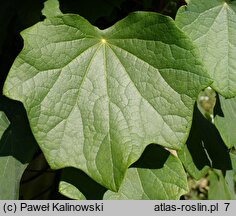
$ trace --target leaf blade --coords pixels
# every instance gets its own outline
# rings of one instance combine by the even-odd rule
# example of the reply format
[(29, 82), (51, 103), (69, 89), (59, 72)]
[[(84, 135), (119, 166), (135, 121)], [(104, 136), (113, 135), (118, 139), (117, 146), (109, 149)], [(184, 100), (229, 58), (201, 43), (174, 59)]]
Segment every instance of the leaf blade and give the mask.
[(235, 37), (236, 33), (235, 29), (236, 11), (236, 6), (235, 1), (214, 0), (205, 2), (207, 1), (190, 1), (186, 7), (181, 7), (177, 14), (176, 19), (177, 25), (192, 38), (195, 44), (199, 49), (205, 66), (214, 81), (212, 87), (223, 96), (228, 98), (236, 96), (236, 82), (235, 78), (236, 70), (235, 60), (236, 52), (236, 42)]
[[(195, 98), (200, 90), (211, 82), (207, 77), (192, 43), (175, 25), (173, 21), (163, 16), (153, 13), (135, 13), (106, 30), (100, 30), (90, 24), (84, 19), (77, 15), (63, 15), (49, 18), (24, 31), (22, 35), (25, 41), (24, 49), (16, 59), (4, 87), (4, 94), (10, 97), (23, 102), (29, 118), (32, 130), (51, 167), (56, 169), (71, 166), (81, 169), (98, 182), (112, 190), (117, 190), (129, 165), (137, 160), (146, 146), (150, 143), (159, 143), (164, 146), (178, 149), (187, 138), (191, 123), (191, 114)], [(159, 42), (164, 35), (169, 35), (170, 44), (175, 43), (182, 48), (180, 49), (164, 52), (159, 59), (155, 57), (156, 46), (162, 48), (161, 44), (167, 41)], [(166, 71), (159, 69), (167, 56), (173, 56), (172, 61), (166, 66), (178, 65), (179, 68)], [(132, 40), (124, 40), (121, 31), (128, 24), (138, 29), (134, 32), (132, 27), (124, 37), (130, 36)], [(163, 28), (170, 31), (160, 34), (151, 34), (150, 30), (162, 32)], [(140, 50), (136, 49), (139, 45), (147, 54), (140, 56)], [(187, 57), (185, 66), (181, 67), (183, 56)], [(140, 34), (139, 30), (145, 29), (148, 25), (149, 30)], [(172, 82), (175, 78), (179, 79), (175, 86)], [(150, 45), (150, 38), (155, 40)], [(178, 60), (177, 53), (182, 53)], [(124, 56), (132, 60), (128, 62)], [(180, 76), (183, 72), (187, 76)], [(165, 78), (161, 77), (166, 73)], [(196, 66), (194, 70), (192, 64)], [(164, 46), (169, 47), (168, 43)], [(155, 46), (151, 46), (154, 42)]]
[(218, 101), (219, 99), (221, 107), (223, 114), (223, 115), (216, 113), (215, 120), (214, 122), (221, 135), (221, 136), (228, 148), (232, 148), (232, 147), (236, 146), (235, 141), (236, 143), (235, 128), (235, 118), (236, 114), (235, 112), (236, 102), (236, 98), (227, 99), (223, 98), (225, 97), (219, 96)]

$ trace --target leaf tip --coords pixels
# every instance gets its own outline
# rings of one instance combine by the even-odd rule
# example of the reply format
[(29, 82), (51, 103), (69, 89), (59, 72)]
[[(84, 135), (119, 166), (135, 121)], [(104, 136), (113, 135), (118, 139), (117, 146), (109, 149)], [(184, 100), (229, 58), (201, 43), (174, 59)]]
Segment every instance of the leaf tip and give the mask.
[(62, 14), (61, 10), (60, 12), (59, 4), (58, 0), (48, 0), (44, 3), (44, 7), (42, 11), (42, 14), (48, 18), (51, 17), (57, 16)]

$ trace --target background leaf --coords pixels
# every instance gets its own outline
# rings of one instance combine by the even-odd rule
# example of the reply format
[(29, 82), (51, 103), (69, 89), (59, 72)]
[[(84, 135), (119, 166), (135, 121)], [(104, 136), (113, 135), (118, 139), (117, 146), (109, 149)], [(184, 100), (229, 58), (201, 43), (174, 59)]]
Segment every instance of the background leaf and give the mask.
[(108, 29), (100, 30), (90, 24), (84, 19), (77, 15), (63, 15), (49, 18), (22, 32), (25, 43), (24, 48), (14, 63), (9, 74), (4, 87), (4, 94), (14, 99), (22, 101), (26, 109), (32, 130), (51, 167), (55, 169), (71, 166), (81, 169), (99, 183), (113, 190), (118, 190), (127, 168), (139, 158), (144, 148), (150, 143), (159, 143), (164, 146), (177, 149), (185, 142), (191, 125), (192, 109), (196, 97), (199, 91), (211, 82), (203, 68), (194, 47), (189, 39), (178, 29), (170, 18), (153, 13), (140, 12), (132, 14)]
[(71, 184), (64, 181), (60, 181), (59, 186), (59, 192), (65, 196), (69, 197), (71, 199), (82, 200), (86, 200), (85, 196), (74, 186)]
[(0, 138), (2, 138), (2, 136), (9, 125), (10, 123), (5, 114), (3, 113), (5, 112), (0, 111)]
[(214, 122), (216, 126), (219, 131), (221, 136), (228, 148), (236, 147), (236, 97), (229, 99), (225, 99), (224, 97), (220, 96), (218, 98), (218, 104), (216, 104), (220, 107), (214, 108), (220, 110), (220, 112), (215, 111), (215, 115)]
[(118, 192), (109, 191), (104, 194), (104, 199), (120, 200), (148, 200), (146, 199), (154, 200), (158, 200), (179, 199), (181, 195), (188, 192), (187, 179), (186, 174), (179, 159), (171, 154), (167, 151), (156, 145), (149, 145), (141, 157), (133, 166), (140, 168), (129, 168), (127, 173), (121, 186)]
[(72, 199), (81, 199), (96, 200), (100, 200), (102, 199), (104, 194), (107, 189), (100, 185), (83, 172), (80, 170), (70, 167), (68, 168), (64, 168), (60, 179), (59, 190), (63, 195), (68, 197)]
[(209, 177), (209, 184), (208, 199), (211, 200), (234, 200), (236, 199), (236, 195), (235, 193), (233, 177), (234, 171), (227, 171), (226, 176), (224, 176), (222, 172), (219, 170), (214, 170), (210, 172)]
[[(30, 161), (38, 148), (36, 143), (30, 131), (29, 127), (24, 110), (22, 108), (19, 103), (14, 102), (7, 99), (1, 98), (1, 103), (0, 108), (8, 107), (8, 110), (6, 112), (9, 116), (10, 122), (10, 126), (8, 120), (3, 112), (1, 112), (1, 117), (0, 121), (1, 127), (1, 133), (2, 135), (0, 141), (0, 168), (1, 172), (0, 177), (0, 199), (19, 199), (19, 192), (20, 180), (23, 173), (27, 165)], [(4, 128), (6, 129), (4, 132)], [(9, 125), (9, 127), (6, 126)]]
[(180, 7), (176, 17), (176, 23), (186, 34), (190, 36), (199, 49), (204, 63), (214, 82), (212, 86), (215, 90), (225, 97), (232, 97), (236, 96), (236, 20), (236, 1), (216, 0), (207, 1), (203, 0), (190, 0), (187, 6)]

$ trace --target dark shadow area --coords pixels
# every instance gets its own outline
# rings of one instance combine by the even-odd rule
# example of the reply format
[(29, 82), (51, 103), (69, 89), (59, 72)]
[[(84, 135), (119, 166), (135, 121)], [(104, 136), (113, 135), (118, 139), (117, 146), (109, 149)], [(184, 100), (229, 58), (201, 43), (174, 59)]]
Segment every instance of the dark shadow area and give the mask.
[(41, 151), (40, 150), (25, 170), (20, 183), (20, 190), (19, 199), (24, 200), (38, 200), (63, 199), (67, 199), (67, 198), (61, 195), (58, 191), (58, 185), (60, 180), (60, 176), (61, 170), (52, 170), (49, 166)]
[(232, 166), (230, 158), (229, 152), (222, 139), (216, 127), (203, 116), (195, 104), (194, 110), (192, 127), (190, 133), (189, 137), (187, 141), (187, 146), (190, 153), (197, 168), (200, 170), (207, 165), (213, 168), (224, 170), (228, 170), (232, 169)]
[(136, 162), (131, 165), (131, 167), (141, 168), (154, 169), (159, 169), (163, 167), (170, 154), (170, 152), (166, 150), (162, 147), (158, 145), (154, 144), (151, 144), (147, 146), (141, 156)]
[(203, 129), (199, 128), (200, 124), (199, 119), (204, 118), (198, 109), (196, 105), (195, 104), (194, 111), (192, 125), (189, 136), (186, 143), (187, 145), (187, 147), (192, 157), (194, 163), (199, 170), (200, 170), (205, 166), (211, 166), (210, 162), (208, 158), (204, 148), (203, 149), (202, 130)]
[[(42, 19), (41, 11), (43, 7), (44, 0), (2, 0), (0, 3), (0, 21), (1, 25), (0, 32), (0, 104), (0, 110), (4, 112), (11, 123), (4, 133), (0, 141), (0, 156), (12, 156), (23, 164), (30, 163), (33, 159), (40, 151), (37, 142), (32, 134), (24, 107), (20, 102), (9, 99), (2, 95), (2, 90), (5, 80), (12, 65), (16, 57), (23, 48), (23, 40), (20, 35), (20, 32), (36, 23)], [(24, 169), (24, 165), (20, 165), (16, 162), (17, 169), (20, 173)], [(15, 174), (19, 176), (19, 173)]]
[(4, 133), (0, 141), (0, 156), (12, 156), (24, 164), (29, 163), (32, 159), (36, 151), (38, 151), (38, 145), (31, 131), (26, 113), (26, 112), (22, 104), (19, 102), (11, 100), (3, 96), (0, 96), (0, 110), (4, 112), (11, 123)]
[(216, 93), (216, 104), (215, 104), (213, 112), (214, 112), (214, 116), (218, 115), (219, 116), (224, 117), (223, 111), (221, 107), (220, 98), (219, 100), (219, 95), (220, 94)]
[(20, 35), (20, 32), (25, 29), (42, 20), (43, 18), (41, 12), (43, 6), (44, 0), (2, 0), (0, 3), (0, 21), (1, 25), (0, 32), (0, 89), (2, 90), (4, 82), (6, 78), (10, 68), (14, 61), (16, 57), (23, 48), (23, 41)]
[(60, 0), (60, 8), (63, 13), (73, 13), (78, 14), (85, 18), (92, 24), (102, 29), (108, 28), (114, 24), (118, 21), (126, 17), (130, 13), (136, 11), (149, 11), (158, 12), (170, 16), (174, 18), (179, 7), (185, 4), (184, 0), (124, 0), (95, 0), (97, 1), (91, 0)]
[(89, 200), (102, 200), (104, 194), (107, 190), (106, 188), (102, 186), (92, 179), (86, 174), (82, 171), (78, 169), (70, 167), (66, 168), (65, 168), (62, 170), (61, 181), (64, 181), (73, 185)]

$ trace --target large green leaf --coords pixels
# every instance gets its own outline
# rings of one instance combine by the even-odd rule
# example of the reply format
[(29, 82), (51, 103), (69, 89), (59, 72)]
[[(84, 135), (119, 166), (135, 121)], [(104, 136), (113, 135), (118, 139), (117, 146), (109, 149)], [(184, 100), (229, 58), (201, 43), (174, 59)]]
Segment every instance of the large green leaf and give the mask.
[(8, 76), (4, 88), (4, 94), (11, 98), (22, 101), (26, 109), (32, 130), (51, 167), (56, 169), (68, 166), (79, 168), (101, 184), (113, 190), (118, 190), (128, 166), (138, 159), (146, 146), (150, 143), (157, 143), (170, 148), (179, 149), (186, 140), (191, 124), (193, 104), (200, 90), (211, 83), (198, 58), (198, 54), (190, 39), (177, 28), (173, 20), (167, 17), (154, 13), (141, 12), (133, 13), (106, 30), (101, 30), (95, 27), (78, 15), (67, 14), (53, 17), (49, 8), (43, 11), (48, 18), (23, 32), (24, 48), (15, 61)]
[(236, 148), (236, 97), (229, 99), (227, 99), (223, 98), (225, 97), (219, 96), (219, 104), (221, 109), (221, 113), (216, 113), (215, 120), (214, 119), (215, 124), (221, 135), (221, 136), (228, 148), (232, 148), (234, 145)]
[(150, 147), (149, 145), (140, 159), (135, 165), (135, 166), (140, 168), (129, 168), (127, 173), (121, 186), (118, 192), (107, 191), (104, 196), (104, 199), (110, 199), (117, 200), (115, 199), (143, 200), (145, 199), (156, 200), (179, 199), (181, 195), (182, 195), (188, 192), (187, 177), (182, 165), (179, 159), (165, 150), (156, 145), (151, 145)]
[(214, 81), (212, 87), (221, 94), (226, 97), (232, 97), (236, 95), (236, 1), (224, 0), (190, 0), (187, 7), (185, 6), (181, 7), (178, 12), (176, 18), (176, 22), (182, 30), (188, 34), (199, 48), (204, 63)]

